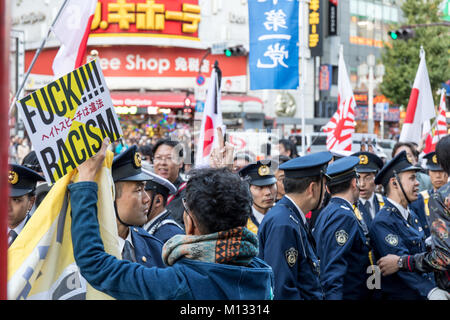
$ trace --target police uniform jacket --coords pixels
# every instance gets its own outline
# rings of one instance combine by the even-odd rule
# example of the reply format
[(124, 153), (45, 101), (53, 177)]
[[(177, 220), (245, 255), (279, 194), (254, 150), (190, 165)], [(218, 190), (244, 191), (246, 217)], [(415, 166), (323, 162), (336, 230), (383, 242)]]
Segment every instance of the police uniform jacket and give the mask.
[(320, 259), (321, 269), (321, 283), (325, 294), (325, 298), (330, 300), (355, 299), (365, 299), (369, 298), (369, 292), (367, 288), (366, 281), (368, 276), (367, 272), (367, 268), (370, 264), (369, 257), (369, 242), (366, 237), (362, 224), (357, 218), (350, 203), (342, 198), (332, 197), (329, 203), (322, 211), (317, 220), (313, 233), (317, 246), (317, 253)]
[(308, 236), (308, 231), (296, 206), (290, 199), (284, 196), (276, 205), (267, 212), (258, 230), (258, 235), (260, 246), (259, 253), (259, 257), (265, 261), (272, 267), (275, 278), (274, 299), (285, 299), (302, 300), (323, 299), (323, 294), (319, 279), (319, 262), (316, 255), (312, 236)]
[(239, 300), (243, 299), (254, 300), (270, 299), (272, 295), (273, 275), (271, 268), (258, 258), (254, 258), (248, 266), (240, 266), (209, 263), (183, 258), (178, 261), (172, 266), (164, 268), (153, 267), (149, 268), (136, 263), (118, 259), (104, 252), (104, 248), (100, 236), (97, 216), (97, 194), (98, 188), (96, 182), (79, 182), (72, 184), (68, 187), (71, 195), (72, 217), (71, 232), (75, 259), (83, 277), (95, 288), (117, 299), (232, 299)]
[[(419, 193), (418, 198), (418, 199), (412, 202), (409, 206), (416, 214), (423, 229), (426, 237), (428, 237), (431, 235), (429, 226), (428, 217), (429, 219), (428, 203), (430, 196), (434, 193), (433, 189), (429, 190), (425, 190)], [(428, 210), (428, 215), (427, 213)]]
[[(378, 259), (388, 254), (392, 254), (400, 256), (407, 255), (412, 255), (426, 251), (424, 233), (416, 214), (411, 209), (409, 221), (405, 220), (398, 209), (388, 199), (384, 206), (376, 216), (372, 223), (369, 233), (375, 253), (375, 255)], [(413, 272), (400, 271), (389, 276), (381, 277), (381, 291), (383, 299), (398, 299), (411, 300), (426, 299), (428, 293), (436, 286), (431, 274), (427, 273), (421, 274)]]
[(144, 226), (145, 230), (152, 235), (153, 235), (164, 243), (168, 240), (175, 235), (180, 234), (184, 234), (185, 232), (179, 224), (174, 221), (171, 217), (171, 212), (168, 210), (166, 210), (150, 224)]
[(163, 244), (162, 241), (151, 235), (142, 228), (140, 227), (130, 227), (131, 236), (132, 242), (134, 246), (134, 251), (136, 258), (136, 262), (146, 266), (150, 267), (154, 266), (162, 268), (166, 267), (163, 261), (161, 256)]

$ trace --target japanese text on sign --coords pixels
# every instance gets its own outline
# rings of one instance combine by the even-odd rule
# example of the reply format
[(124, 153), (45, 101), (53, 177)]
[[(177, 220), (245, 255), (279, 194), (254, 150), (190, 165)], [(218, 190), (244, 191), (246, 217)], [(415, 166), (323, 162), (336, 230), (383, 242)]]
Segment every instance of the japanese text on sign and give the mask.
[(96, 154), (101, 147), (103, 139), (109, 137), (112, 142), (122, 137), (122, 131), (116, 114), (98, 61), (96, 60), (88, 63), (45, 86), (17, 102), (17, 107), (24, 122), (27, 132), (36, 151), (37, 157), (45, 175), (47, 182), (53, 183), (74, 169), (86, 160)]
[(166, 26), (166, 21), (174, 21), (181, 22), (181, 31), (184, 33), (197, 33), (200, 20), (200, 6), (195, 4), (187, 3), (182, 3), (181, 11), (167, 10), (165, 4), (160, 1), (150, 0), (143, 2), (138, 2), (131, 0), (120, 0), (108, 1), (104, 0), (98, 2), (91, 27), (92, 32), (99, 29), (105, 30), (111, 25), (117, 24), (120, 30), (130, 30), (132, 25), (138, 31), (164, 31)]

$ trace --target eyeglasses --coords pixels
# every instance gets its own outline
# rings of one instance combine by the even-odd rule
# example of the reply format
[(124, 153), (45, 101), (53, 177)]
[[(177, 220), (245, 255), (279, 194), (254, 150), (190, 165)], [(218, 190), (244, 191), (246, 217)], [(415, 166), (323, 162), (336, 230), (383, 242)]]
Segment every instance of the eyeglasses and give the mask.
[(172, 157), (170, 156), (164, 157), (160, 156), (156, 156), (155, 158), (154, 156), (154, 162), (163, 162), (165, 161), (170, 162), (172, 161)]

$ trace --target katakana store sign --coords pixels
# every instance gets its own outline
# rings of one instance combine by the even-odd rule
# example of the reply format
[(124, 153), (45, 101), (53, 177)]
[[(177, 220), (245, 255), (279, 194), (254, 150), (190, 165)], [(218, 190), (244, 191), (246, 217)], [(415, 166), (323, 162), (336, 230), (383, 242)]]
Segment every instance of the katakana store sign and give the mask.
[(157, 37), (199, 41), (198, 34), (199, 24), (201, 19), (200, 8), (198, 4), (198, 0), (99, 0), (96, 9), (94, 17), (92, 22), (90, 38), (118, 37), (133, 38)]

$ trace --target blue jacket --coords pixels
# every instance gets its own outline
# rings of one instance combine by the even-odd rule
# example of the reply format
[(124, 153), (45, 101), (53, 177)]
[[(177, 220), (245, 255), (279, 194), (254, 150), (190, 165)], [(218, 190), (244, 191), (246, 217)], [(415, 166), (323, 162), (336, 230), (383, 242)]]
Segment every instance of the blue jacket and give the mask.
[[(425, 252), (424, 232), (416, 215), (413, 211), (410, 211), (411, 219), (412, 223), (408, 223), (402, 216), (398, 209), (391, 203), (387, 201), (384, 207), (376, 216), (372, 223), (369, 233), (375, 253), (376, 260), (388, 254), (392, 254), (400, 256), (407, 255), (413, 255), (417, 253)], [(381, 288), (382, 298), (393, 300), (411, 300), (426, 299), (428, 292), (436, 286), (432, 275), (427, 273), (421, 274), (413, 272), (400, 271), (389, 276), (381, 277)]]
[[(423, 194), (421, 194), (425, 191), (423, 191), (419, 193), (418, 198), (417, 200), (412, 202), (409, 206), (416, 214), (423, 229), (425, 234), (425, 237), (429, 237), (431, 234), (425, 208), (425, 200)], [(428, 197), (426, 203), (427, 206), (429, 197), (434, 193), (433, 189), (429, 190), (428, 191)]]
[(129, 229), (131, 233), (132, 242), (134, 246), (134, 250), (136, 258), (136, 262), (151, 268), (153, 266), (164, 268), (166, 266), (163, 261), (161, 256), (162, 252), (163, 243), (158, 239), (147, 232), (142, 228), (138, 227), (130, 227)]
[(97, 184), (93, 182), (80, 182), (69, 185), (70, 197), (72, 209), (72, 224), (71, 228), (73, 245), (76, 262), (84, 278), (95, 288), (117, 299), (242, 299), (255, 300), (272, 298), (273, 276), (271, 268), (258, 258), (254, 258), (248, 267), (203, 262), (187, 259), (181, 259), (172, 266), (164, 268), (153, 267), (149, 268), (129, 261), (120, 260), (104, 252), (104, 248), (99, 233), (99, 226), (97, 218)]
[[(362, 201), (358, 200), (358, 208), (360, 211), (366, 225), (369, 229), (373, 219), (370, 213), (371, 212), (367, 212), (362, 203)], [(374, 198), (375, 214), (376, 215), (380, 210), (386, 201), (385, 197), (380, 195), (381, 194), (375, 194)], [(378, 197), (381, 196), (384, 200), (383, 204), (380, 204)]]
[(259, 257), (265, 261), (272, 267), (275, 277), (274, 299), (289, 299), (302, 300), (323, 299), (323, 294), (319, 279), (319, 264), (312, 241), (312, 236), (308, 236), (308, 232), (296, 207), (287, 197), (283, 197), (276, 205), (267, 212), (258, 230), (258, 235), (260, 246)]
[(353, 208), (347, 201), (341, 198), (332, 197), (328, 205), (323, 209), (316, 222), (313, 234), (317, 244), (317, 253), (320, 259), (321, 267), (321, 283), (327, 300), (346, 300), (367, 299), (371, 296), (366, 283), (369, 276), (367, 270), (370, 265), (369, 256), (369, 242), (362, 226), (362, 222), (358, 220), (354, 213)]

